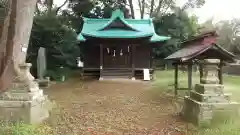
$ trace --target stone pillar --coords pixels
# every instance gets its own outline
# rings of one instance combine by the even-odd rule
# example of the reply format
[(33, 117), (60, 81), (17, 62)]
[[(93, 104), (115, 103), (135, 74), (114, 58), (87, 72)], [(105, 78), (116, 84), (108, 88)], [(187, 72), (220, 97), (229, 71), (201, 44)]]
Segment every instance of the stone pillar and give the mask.
[(30, 70), (31, 64), (29, 63), (19, 64), (20, 71), (19, 72), (19, 76), (15, 78), (14, 78), (12, 86), (9, 90), (10, 91), (5, 92), (0, 95), (0, 120), (6, 121), (9, 122), (22, 122), (30, 124), (34, 124), (42, 122), (44, 119), (48, 118), (49, 114), (48, 109), (50, 108), (46, 107), (49, 105), (47, 97), (43, 95), (43, 90), (39, 89), (38, 84), (38, 83), (34, 81), (34, 77), (31, 74), (29, 70)]
[(232, 115), (238, 113), (239, 103), (230, 101), (231, 94), (229, 93), (225, 93), (224, 90), (224, 86), (221, 84), (219, 84), (219, 80), (217, 76), (219, 60), (209, 60), (209, 59), (201, 62), (203, 70), (203, 71), (200, 84), (196, 84), (195, 89), (194, 91), (190, 91), (190, 95), (189, 96), (185, 96), (184, 100), (184, 104), (182, 112), (183, 117), (187, 120), (187, 121), (200, 126), (207, 123), (210, 124), (211, 121), (217, 112), (228, 112), (224, 114), (228, 114)]

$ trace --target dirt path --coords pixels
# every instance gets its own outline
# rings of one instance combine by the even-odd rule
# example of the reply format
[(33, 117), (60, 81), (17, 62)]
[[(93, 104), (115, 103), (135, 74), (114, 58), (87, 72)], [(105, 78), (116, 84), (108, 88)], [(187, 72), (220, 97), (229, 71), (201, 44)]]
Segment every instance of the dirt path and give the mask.
[(142, 135), (146, 134), (157, 135), (178, 135), (184, 135), (184, 132), (179, 131), (179, 127), (185, 127), (185, 123), (181, 122), (177, 117), (174, 117), (175, 112), (171, 99), (163, 97), (160, 92), (151, 89), (150, 84), (133, 82), (129, 83), (125, 82), (104, 82), (94, 81), (82, 83), (78, 80), (73, 80), (63, 84), (52, 85), (46, 92), (51, 100), (53, 100), (59, 105), (59, 109), (54, 110), (48, 122), (55, 130), (55, 134), (62, 135), (86, 135), (90, 134), (114, 135), (122, 134), (131, 135)]

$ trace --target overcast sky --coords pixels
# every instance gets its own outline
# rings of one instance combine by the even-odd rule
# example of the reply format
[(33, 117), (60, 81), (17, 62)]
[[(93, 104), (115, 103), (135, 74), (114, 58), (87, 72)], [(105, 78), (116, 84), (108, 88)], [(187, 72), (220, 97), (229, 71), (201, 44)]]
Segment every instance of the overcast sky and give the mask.
[[(234, 17), (239, 18), (240, 18), (240, 0), (206, 0), (206, 2), (204, 6), (191, 12), (196, 14), (199, 18), (199, 21), (202, 22), (203, 22), (212, 17), (214, 17), (215, 22), (216, 21), (224, 19), (230, 19)], [(54, 0), (54, 1), (57, 5), (61, 5), (66, 0)], [(187, 0), (177, 0), (177, 2), (180, 6), (185, 1)], [(138, 1), (136, 0), (132, 0), (136, 2)]]

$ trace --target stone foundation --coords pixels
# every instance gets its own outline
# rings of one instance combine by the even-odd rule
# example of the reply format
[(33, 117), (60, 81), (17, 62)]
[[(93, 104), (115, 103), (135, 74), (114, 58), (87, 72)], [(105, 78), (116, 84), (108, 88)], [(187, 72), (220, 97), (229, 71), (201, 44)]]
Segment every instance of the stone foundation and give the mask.
[(186, 96), (184, 100), (184, 107), (182, 111), (184, 119), (189, 122), (194, 124), (198, 126), (201, 126), (205, 124), (210, 124), (213, 117), (218, 113), (222, 113), (232, 115), (237, 115), (238, 113), (238, 111), (239, 103), (235, 102), (216, 103), (206, 103), (197, 101), (187, 96)]
[(13, 82), (13, 84), (9, 91), (5, 92), (0, 95), (0, 119), (1, 121), (10, 122), (22, 122), (28, 124), (35, 124), (40, 123), (47, 118), (48, 118), (49, 114), (49, 103), (47, 97), (43, 95), (43, 90), (39, 89), (38, 83), (34, 81), (34, 79), (31, 75), (29, 71), (31, 64), (25, 63), (27, 64), (24, 64), (20, 65), (20, 70), (19, 75)]
[(19, 100), (12, 101), (4, 100), (0, 100), (0, 119), (1, 121), (10, 122), (21, 122), (31, 124), (36, 124), (41, 123), (41, 122), (49, 117), (49, 113), (47, 107), (47, 99), (46, 97), (42, 97), (42, 99), (40, 98), (34, 100), (24, 101), (17, 101)]

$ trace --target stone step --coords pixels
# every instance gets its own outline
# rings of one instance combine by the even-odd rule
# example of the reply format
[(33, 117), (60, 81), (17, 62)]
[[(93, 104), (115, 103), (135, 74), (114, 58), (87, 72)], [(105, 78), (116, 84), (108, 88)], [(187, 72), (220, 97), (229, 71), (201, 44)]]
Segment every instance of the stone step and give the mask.
[(206, 94), (224, 94), (224, 85), (218, 84), (196, 84), (195, 86), (195, 90), (197, 93)]
[(231, 96), (231, 94), (230, 93), (220, 94), (204, 94), (198, 93), (194, 91), (191, 91), (190, 94), (190, 98), (194, 99), (195, 100), (200, 102), (215, 103), (219, 103), (230, 102)]
[(132, 75), (131, 71), (130, 73), (126, 72), (105, 72), (107, 73), (102, 73), (102, 75), (107, 76), (115, 75), (116, 76), (132, 76)]
[(103, 74), (102, 79), (106, 80), (119, 79), (130, 79), (133, 77), (129, 76), (123, 75), (122, 76), (108, 75), (109, 76), (104, 75)]

